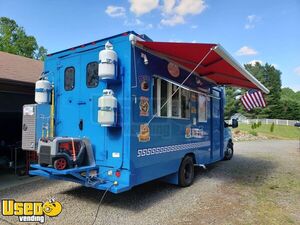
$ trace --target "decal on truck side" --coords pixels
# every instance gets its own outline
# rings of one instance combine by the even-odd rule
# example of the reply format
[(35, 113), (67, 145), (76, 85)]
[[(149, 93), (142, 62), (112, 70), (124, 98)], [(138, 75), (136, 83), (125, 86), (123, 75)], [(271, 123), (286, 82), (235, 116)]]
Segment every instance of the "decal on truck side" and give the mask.
[(160, 154), (179, 151), (190, 149), (193, 149), (198, 148), (205, 147), (210, 145), (210, 141), (203, 141), (205, 142), (200, 142), (184, 144), (172, 145), (168, 146), (156, 147), (152, 148), (138, 149), (137, 153), (137, 157), (143, 157), (147, 156)]

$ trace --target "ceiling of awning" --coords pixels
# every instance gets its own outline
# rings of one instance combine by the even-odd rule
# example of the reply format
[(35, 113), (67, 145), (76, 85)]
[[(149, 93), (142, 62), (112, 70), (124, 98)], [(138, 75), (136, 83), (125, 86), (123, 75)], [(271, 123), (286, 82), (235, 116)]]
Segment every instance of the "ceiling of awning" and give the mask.
[(270, 91), (263, 85), (252, 75), (247, 71), (224, 50), (220, 45), (214, 44), (188, 43), (155, 42), (137, 41), (136, 46), (146, 51), (174, 62), (191, 71), (194, 70), (198, 63), (203, 60), (200, 66), (194, 71), (199, 75), (220, 85), (239, 87), (251, 89), (259, 89), (266, 93)]

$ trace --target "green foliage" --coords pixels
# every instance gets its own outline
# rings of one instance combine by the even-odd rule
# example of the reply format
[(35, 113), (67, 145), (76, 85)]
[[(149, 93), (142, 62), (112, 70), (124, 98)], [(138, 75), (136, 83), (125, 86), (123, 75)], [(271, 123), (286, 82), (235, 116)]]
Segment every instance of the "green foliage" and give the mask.
[(251, 126), (252, 129), (255, 129), (259, 126), (255, 123), (253, 123)]
[(255, 123), (251, 124), (251, 129), (253, 129), (253, 130), (260, 127), (262, 124), (260, 120), (258, 123)]
[(249, 131), (249, 135), (250, 134), (254, 136), (258, 136), (257, 132), (253, 130)]
[[(257, 131), (258, 136), (261, 135), (273, 138), (280, 139), (288, 139), (299, 140), (300, 134), (300, 129), (296, 127), (292, 126), (280, 125), (274, 125), (274, 131), (272, 132), (270, 132), (271, 124), (262, 124), (260, 127), (255, 129), (256, 133)], [(251, 126), (247, 124), (239, 124), (239, 128), (238, 129), (242, 132), (248, 132), (253, 131), (251, 128)]]
[(230, 119), (230, 117), (236, 113), (238, 103), (235, 99), (234, 93), (235, 89), (230, 87), (227, 87), (226, 90), (226, 103), (224, 111), (224, 115), (225, 119)]
[(47, 54), (47, 50), (42, 46), (39, 47), (36, 41), (35, 37), (26, 34), (24, 28), (19, 26), (15, 21), (6, 17), (0, 17), (0, 51), (2, 51), (31, 58), (39, 59), (43, 60)]
[(279, 102), (278, 100), (277, 106), (274, 110), (274, 112), (277, 116), (278, 119), (298, 120), (300, 120), (300, 103), (295, 102), (297, 101), (289, 100), (280, 100)]
[(274, 125), (275, 127), (274, 121), (271, 125), (270, 130), (271, 133), (275, 132), (274, 131)]
[[(264, 66), (257, 62), (255, 65), (247, 64), (246, 63), (245, 68), (261, 82), (270, 90), (270, 93), (264, 96), (267, 103), (267, 108), (259, 108), (253, 109), (249, 112), (245, 110), (243, 106), (239, 100), (235, 100), (234, 91), (237, 89), (231, 88), (226, 88), (226, 95), (225, 118), (228, 118), (234, 114), (238, 112), (249, 118), (270, 118), (279, 119), (300, 120), (300, 91), (296, 92), (289, 88), (285, 88), (281, 89), (281, 72), (271, 65), (267, 63)], [(242, 94), (245, 93), (246, 90), (242, 90)]]
[(288, 88), (282, 88), (281, 93), (281, 98), (282, 100), (286, 100), (289, 101), (287, 100), (298, 102), (296, 103), (300, 104), (300, 91), (296, 92), (295, 93), (292, 89)]
[(43, 61), (45, 60), (47, 54), (47, 50), (42, 46), (41, 45), (38, 49), (37, 53), (35, 54), (35, 58)]
[(267, 63), (265, 65), (261, 65), (258, 61), (255, 65), (247, 64), (246, 63), (245, 68), (261, 82), (271, 91), (268, 95), (265, 95), (265, 99), (268, 105), (269, 106), (263, 109), (257, 109), (253, 110), (252, 114), (252, 118), (257, 118), (259, 114), (263, 114), (267, 115), (267, 118), (276, 118), (277, 116), (276, 112), (273, 111), (276, 110), (278, 101), (280, 99), (281, 93), (281, 72), (278, 70), (273, 66)]

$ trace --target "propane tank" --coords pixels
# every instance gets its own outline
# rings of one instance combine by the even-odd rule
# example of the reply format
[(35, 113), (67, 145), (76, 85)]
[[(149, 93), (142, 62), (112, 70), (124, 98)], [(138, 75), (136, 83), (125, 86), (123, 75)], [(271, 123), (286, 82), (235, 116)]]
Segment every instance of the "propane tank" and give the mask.
[(38, 80), (35, 84), (35, 102), (38, 104), (49, 104), (50, 100), (51, 84), (48, 80)]
[(116, 79), (117, 77), (117, 54), (113, 49), (113, 45), (108, 41), (105, 45), (105, 49), (100, 51), (99, 56), (99, 60), (100, 62), (98, 68), (98, 75), (100, 79)]
[(114, 92), (110, 89), (104, 89), (103, 92), (103, 96), (99, 97), (98, 102), (98, 108), (99, 106), (98, 115), (98, 121), (101, 125), (102, 126), (115, 126), (117, 122), (117, 100), (114, 96)]

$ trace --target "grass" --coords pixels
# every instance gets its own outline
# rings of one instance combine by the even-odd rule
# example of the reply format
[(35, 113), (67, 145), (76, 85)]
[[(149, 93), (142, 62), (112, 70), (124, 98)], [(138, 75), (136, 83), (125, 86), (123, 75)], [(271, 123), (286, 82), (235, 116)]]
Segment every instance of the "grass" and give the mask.
[(250, 134), (254, 136), (257, 136), (258, 135), (256, 131), (254, 130), (249, 131)]
[[(291, 224), (299, 224), (293, 215), (298, 214), (300, 207), (299, 201), (300, 197), (300, 168), (298, 167), (300, 158), (296, 157), (293, 160), (289, 159), (290, 164), (283, 162), (276, 156), (265, 155), (259, 154), (259, 156), (255, 156), (271, 162), (276, 162), (276, 169), (273, 170), (264, 175), (260, 175), (244, 170), (239, 171), (239, 176), (247, 176), (246, 183), (240, 184), (236, 186), (238, 191), (243, 194), (244, 201), (246, 202), (244, 210), (248, 212), (253, 216), (250, 219), (249, 224), (270, 224), (274, 225)], [(262, 180), (257, 184), (247, 185), (247, 182), (253, 182), (252, 177), (258, 177), (258, 180)], [(247, 191), (245, 191), (245, 187), (247, 187)]]
[[(279, 224), (277, 225), (286, 224), (295, 224), (294, 220), (290, 217), (290, 213), (285, 209), (285, 205), (289, 206), (289, 207), (297, 205), (297, 202), (293, 201), (296, 199), (291, 199), (291, 195), (295, 198), (299, 198), (300, 194), (300, 181), (295, 179), (297, 176), (293, 174), (280, 174), (276, 176), (265, 180), (264, 184), (257, 188), (254, 194), (257, 203), (255, 209), (253, 209), (256, 213), (257, 218), (261, 224)], [(286, 202), (283, 206), (282, 202)]]
[(238, 130), (245, 131), (251, 134), (251, 133), (256, 132), (258, 136), (261, 135), (266, 136), (270, 138), (281, 139), (294, 139), (298, 140), (300, 137), (300, 128), (295, 127), (293, 126), (275, 125), (274, 127), (274, 131), (272, 132), (270, 131), (271, 127), (271, 124), (263, 124), (259, 127), (255, 129), (253, 129), (251, 128), (251, 124), (239, 124)]

